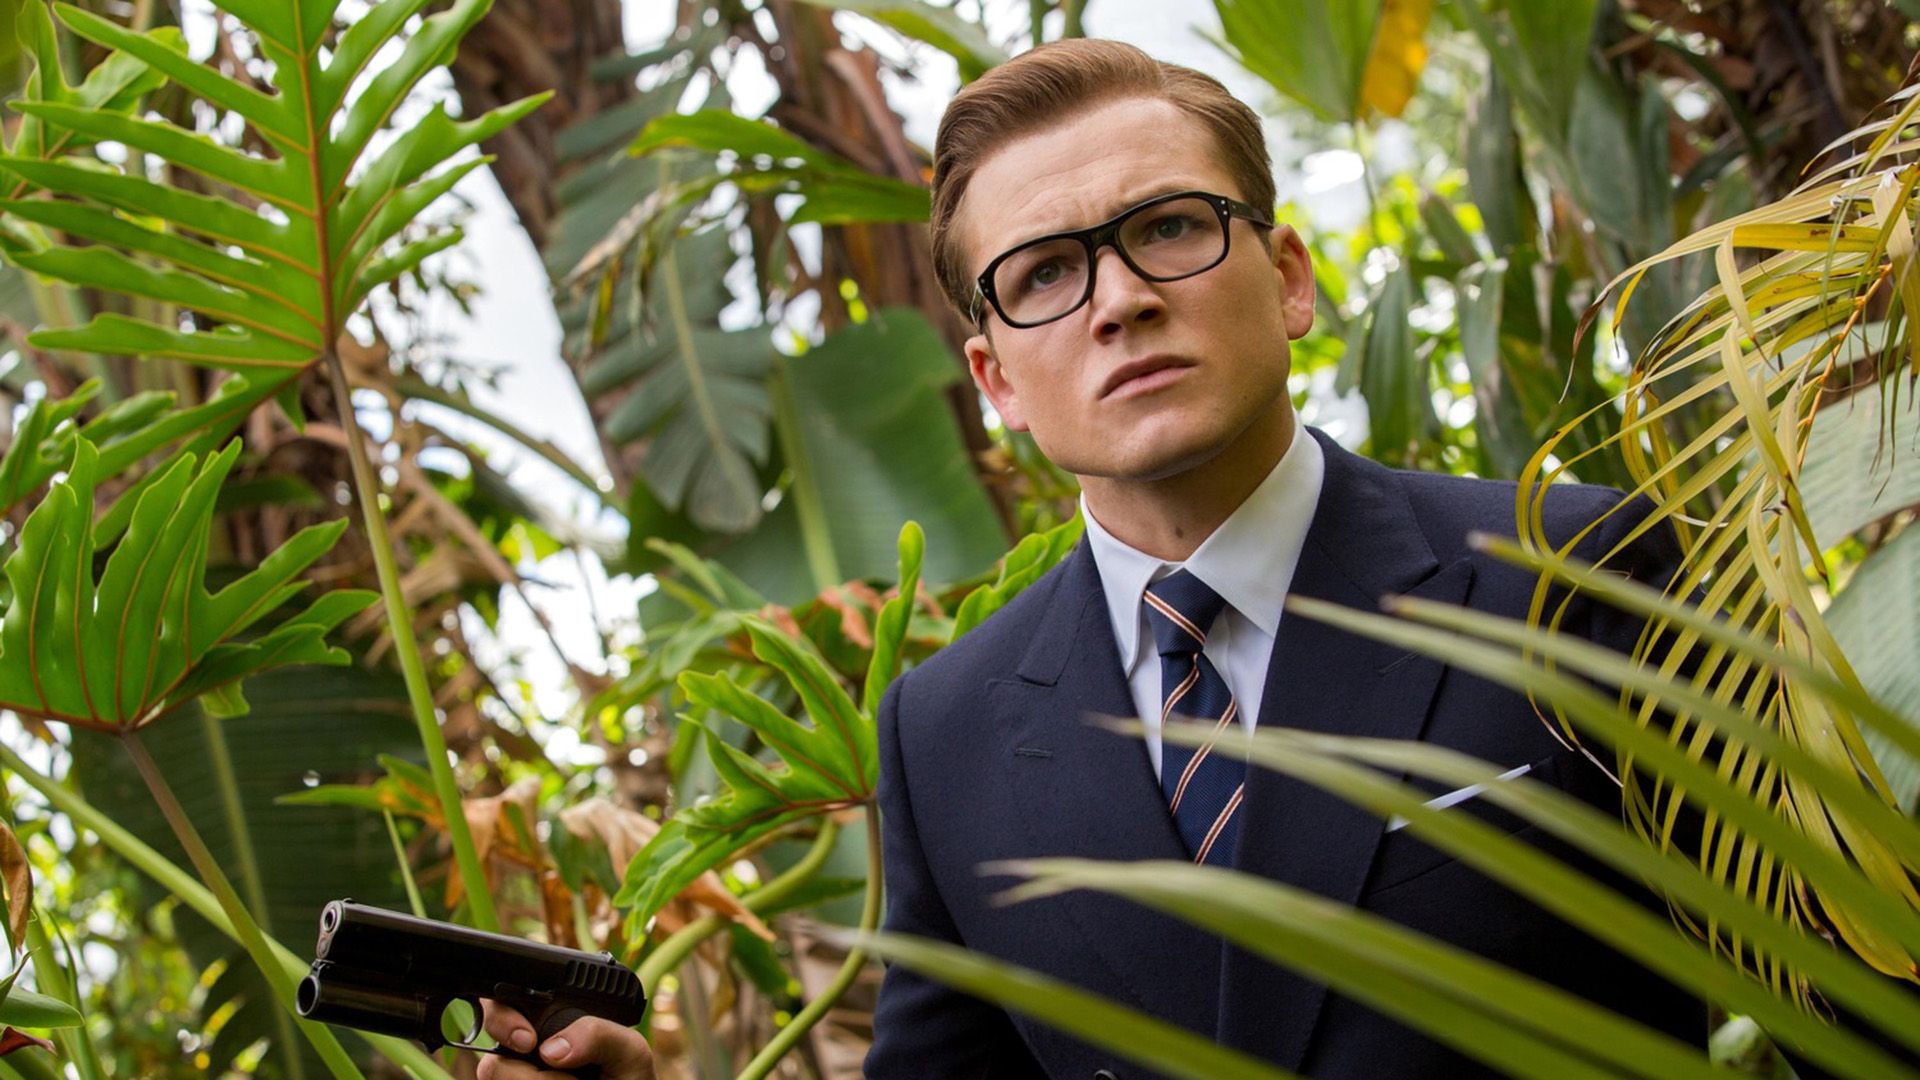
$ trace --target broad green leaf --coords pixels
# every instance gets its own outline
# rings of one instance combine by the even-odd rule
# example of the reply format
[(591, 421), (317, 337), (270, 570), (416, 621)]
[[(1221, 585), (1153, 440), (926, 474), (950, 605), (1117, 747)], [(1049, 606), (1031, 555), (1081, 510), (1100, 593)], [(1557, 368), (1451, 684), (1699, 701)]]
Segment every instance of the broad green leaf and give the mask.
[[(319, 910), (330, 900), (349, 895), (365, 903), (405, 910), (407, 902), (381, 816), (347, 808), (282, 805), (278, 796), (333, 785), (348, 785), (380, 772), (379, 754), (422, 754), (399, 674), (357, 666), (275, 669), (245, 682), (250, 713), (217, 723), (235, 774), (239, 808), (267, 907), (254, 914), (299, 953), (299, 972), (307, 968)], [(270, 1049), (258, 1071), (284, 1073), (287, 1057), (300, 1054), (309, 1079), (329, 1076), (319, 1057), (296, 1036), (293, 1046), (283, 1045), (268, 984), (233, 942), (185, 904), (172, 918), (184, 962), (201, 971), (223, 961), (227, 973), (205, 990), (202, 1014), (231, 1009), (231, 1019), (208, 1035), (209, 1075), (227, 1075), (230, 1060), (264, 1038)], [(236, 873), (244, 857), (213, 764), (208, 724), (190, 704), (185, 714), (143, 730), (139, 736), (164, 774), (169, 777), (189, 818), (199, 826), (220, 865)], [(191, 865), (116, 738), (83, 731), (74, 734), (72, 776), (93, 806), (181, 867)], [(161, 903), (170, 893), (144, 874), (128, 883), (128, 902), (144, 909)], [(346, 1046), (370, 1076), (380, 1065), (357, 1038)]]
[(15, 595), (0, 625), (0, 703), (20, 713), (109, 732), (139, 728), (197, 695), (286, 662), (342, 663), (347, 654), (326, 648), (319, 639), (338, 622), (374, 599), (368, 592), (333, 593), (251, 643), (230, 639), (300, 590), (289, 581), (331, 548), (344, 522), (311, 527), (268, 556), (260, 569), (213, 595), (204, 584), (206, 541), (217, 492), (238, 454), (238, 442), (202, 461), (195, 454), (181, 454), (150, 483), (123, 498), (135, 500), (125, 537), (109, 555), (97, 586), (93, 577), (93, 491), (99, 475), (98, 454), (90, 442), (79, 438), (68, 474), (30, 515), (4, 568)]
[(1522, 408), (1520, 396), (1509, 389), (1501, 333), (1507, 264), (1503, 258), (1469, 267), (1458, 279), (1456, 290), (1461, 352), (1467, 366), (1476, 404), (1475, 429), (1482, 453), (1490, 465), (1490, 475), (1515, 476), (1524, 466), (1538, 442)]
[[(1913, 661), (1920, 652), (1920, 614), (1912, 600), (1920, 591), (1920, 531), (1909, 527), (1866, 559), (1838, 593), (1824, 615), (1870, 694), (1920, 727), (1920, 673)], [(1863, 734), (1901, 808), (1911, 814), (1920, 796), (1920, 760), (1902, 751), (1876, 730), (1868, 730)]]
[(928, 554), (923, 576), (936, 581), (964, 580), (986, 569), (1006, 548), (995, 511), (977, 482), (947, 401), (948, 388), (965, 376), (942, 337), (916, 310), (887, 307), (863, 324), (842, 328), (820, 346), (783, 362), (784, 377), (775, 388), (790, 391), (790, 402), (776, 402), (781, 449), (793, 479), (782, 500), (753, 533), (715, 555), (754, 588), (776, 602), (793, 604), (848, 579), (887, 580), (896, 572), (899, 531), (909, 519), (942, 540)]
[(1496, 69), (1488, 72), (1483, 93), (1473, 100), (1467, 127), (1465, 161), (1469, 191), (1480, 214), (1487, 237), (1496, 253), (1505, 253), (1528, 241), (1535, 230), (1534, 212), (1520, 167), (1520, 148), (1505, 78)]
[[(1920, 425), (1914, 424), (1915, 410), (1911, 397), (1901, 402), (1880, 387), (1870, 387), (1837, 401), (1823, 403), (1813, 421), (1798, 482), (1808, 516), (1821, 545), (1829, 550), (1863, 527), (1920, 502), (1920, 470), (1913, 467), (1916, 455), (1920, 455)], [(1889, 404), (1900, 405), (1890, 412)]]
[(0, 511), (10, 510), (61, 467), (71, 456), (48, 444), (58, 430), (69, 421), (96, 396), (100, 388), (99, 380), (89, 380), (75, 389), (72, 395), (59, 399), (43, 398), (34, 402), (17, 425), (0, 461)]
[(948, 54), (958, 63), (962, 82), (970, 82), (1007, 59), (1006, 54), (992, 43), (981, 26), (958, 15), (952, 8), (916, 0), (804, 0), (812, 5), (857, 13), (891, 28), (913, 39), (924, 42)]
[(1348, 122), (1359, 119), (1364, 74), (1381, 16), (1382, 0), (1213, 0), (1224, 38), (1216, 44), (1284, 95), (1304, 105), (1323, 121)]
[(1370, 440), (1374, 455), (1384, 460), (1399, 460), (1432, 421), (1430, 362), (1415, 351), (1410, 311), (1415, 299), (1415, 285), (1411, 269), (1403, 267), (1390, 274), (1373, 305), (1357, 384), (1368, 405)]
[[(1574, 108), (1575, 94), (1589, 65), (1585, 56), (1593, 33), (1598, 0), (1509, 0), (1507, 10), (1515, 40), (1544, 99), (1556, 132), (1565, 131)], [(1475, 4), (1481, 0), (1458, 0), (1463, 4)]]
[[(106, 114), (124, 114), (132, 111), (145, 96), (163, 84), (165, 77), (134, 57), (115, 52), (86, 74), (78, 88), (70, 85), (60, 65), (60, 48), (46, 4), (36, 0), (18, 5), (16, 31), (26, 53), (34, 58), (34, 68), (14, 106), (26, 111), (39, 104), (77, 104), (95, 108)], [(96, 140), (81, 132), (49, 123), (32, 113), (23, 117), (5, 148), (10, 155), (47, 159), (91, 145)], [(149, 31), (147, 37), (162, 48), (185, 54), (185, 39), (176, 27), (162, 27)], [(0, 193), (16, 198), (25, 191), (22, 187), (0, 188)]]
[(4, 1002), (0, 1002), (0, 1025), (25, 1028), (49, 1028), (77, 1026), (83, 1022), (81, 1015), (64, 1001), (16, 985), (7, 993)]

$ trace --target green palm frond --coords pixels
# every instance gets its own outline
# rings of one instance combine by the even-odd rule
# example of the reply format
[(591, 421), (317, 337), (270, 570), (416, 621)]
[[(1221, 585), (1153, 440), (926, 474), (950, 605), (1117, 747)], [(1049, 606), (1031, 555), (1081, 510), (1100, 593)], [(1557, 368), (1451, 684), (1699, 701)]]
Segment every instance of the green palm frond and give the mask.
[[(1871, 527), (1882, 541), (1902, 525), (1890, 509), (1836, 526), (1811, 515), (1803, 475), (1860, 444), (1859, 436), (1830, 434), (1858, 423), (1896, 424), (1904, 375), (1920, 364), (1920, 280), (1914, 276), (1914, 207), (1920, 172), (1916, 87), (1908, 87), (1886, 104), (1887, 115), (1834, 144), (1861, 147), (1820, 168), (1789, 196), (1690, 235), (1623, 273), (1607, 289), (1618, 329), (1645, 274), (1664, 263), (1695, 255), (1710, 257), (1716, 283), (1663, 327), (1634, 363), (1616, 436), (1562, 460), (1577, 419), (1542, 446), (1524, 472), (1517, 506), (1524, 543), (1536, 553), (1566, 554), (1580, 536), (1555, 546), (1542, 531), (1542, 503), (1548, 485), (1599, 452), (1619, 453), (1653, 510), (1601, 559), (1603, 565), (1649, 530), (1672, 524), (1686, 553), (1686, 569), (1671, 589), (1769, 641), (1812, 671), (1863, 694), (1857, 642), (1842, 642), (1826, 618), (1827, 599), (1844, 588), (1850, 561), (1836, 546), (1854, 531)], [(1663, 614), (1649, 626), (1645, 644), (1676, 636), (1660, 670), (1684, 694), (1746, 709), (1782, 740), (1831, 765), (1844, 779), (1839, 786), (1811, 784), (1763, 766), (1741, 742), (1717, 744), (1694, 731), (1688, 744), (1824, 847), (1853, 861), (1886, 894), (1920, 908), (1910, 873), (1920, 867), (1854, 813), (1838, 809), (1856, 789), (1891, 807), (1913, 799), (1890, 784), (1853, 713), (1799, 678), (1752, 680), (1753, 654), (1717, 645), (1693, 653), (1700, 630), (1676, 628)], [(1830, 929), (1879, 971), (1911, 978), (1917, 953), (1873, 932), (1854, 909), (1826, 895), (1814, 906), (1795, 867), (1765, 858), (1751, 834), (1709, 818), (1699, 857), (1753, 897), (1779, 897), (1783, 918), (1810, 931)], [(1688, 790), (1623, 760), (1630, 819), (1642, 834), (1665, 846)], [(1847, 425), (1815, 425), (1816, 416), (1868, 393), (1879, 395), (1879, 408), (1855, 410)], [(1545, 575), (1533, 606), (1537, 625), (1558, 627), (1566, 601), (1550, 606)], [(1636, 706), (1643, 724), (1672, 702), (1656, 692)], [(1888, 446), (1883, 429), (1881, 465), (1899, 469), (1904, 446)], [(1673, 718), (1676, 733), (1693, 730), (1696, 714), (1679, 707)], [(1770, 970), (1765, 954), (1749, 954), (1757, 972)], [(1699, 661), (1683, 671), (1682, 655)]]
[(542, 103), (544, 96), (531, 97), (467, 120), (454, 119), (440, 103), (375, 149), (405, 98), (428, 73), (447, 62), (459, 40), (487, 10), (488, 0), (461, 0), (419, 22), (392, 62), (374, 71), (370, 63), (430, 1), (383, 0), (334, 36), (336, 0), (227, 0), (223, 9), (255, 34), (273, 74), (272, 94), (226, 77), (155, 40), (71, 5), (55, 5), (59, 20), (74, 33), (167, 77), (217, 110), (238, 115), (278, 156), (255, 155), (161, 120), (141, 118), (79, 100), (28, 100), (17, 105), (30, 119), (88, 140), (113, 141), (203, 178), (220, 194), (199, 194), (74, 158), (0, 157), (0, 172), (70, 199), (5, 198), (0, 207), (7, 216), (90, 243), (11, 253), (19, 266), (68, 283), (147, 298), (194, 314), (197, 324), (189, 329), (106, 312), (79, 328), (45, 330), (31, 338), (39, 347), (158, 357), (278, 378), (299, 373), (324, 355), (369, 293), (461, 239), (457, 228), (411, 232), (416, 216), (487, 158), (474, 156), (442, 169), (455, 154), (503, 129)]

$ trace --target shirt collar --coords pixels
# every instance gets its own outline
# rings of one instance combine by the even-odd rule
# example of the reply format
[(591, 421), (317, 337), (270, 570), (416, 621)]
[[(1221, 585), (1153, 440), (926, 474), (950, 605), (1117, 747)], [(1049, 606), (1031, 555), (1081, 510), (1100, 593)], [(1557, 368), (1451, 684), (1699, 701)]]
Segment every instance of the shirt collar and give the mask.
[(1086, 533), (1098, 568), (1119, 653), (1129, 673), (1139, 660), (1142, 596), (1148, 585), (1184, 566), (1269, 637), (1275, 636), (1280, 615), (1319, 497), (1324, 475), (1324, 452), (1298, 421), (1288, 450), (1248, 498), (1181, 564), (1171, 564), (1129, 546), (1108, 532), (1080, 500)]

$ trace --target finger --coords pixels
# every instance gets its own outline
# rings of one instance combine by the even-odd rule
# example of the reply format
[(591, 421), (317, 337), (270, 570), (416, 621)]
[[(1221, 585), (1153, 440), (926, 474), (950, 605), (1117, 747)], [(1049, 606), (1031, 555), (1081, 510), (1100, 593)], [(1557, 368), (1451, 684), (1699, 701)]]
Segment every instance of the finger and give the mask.
[[(487, 1034), (501, 1044), (523, 1053), (531, 1051), (535, 1043), (535, 1032), (531, 1024), (518, 1010), (490, 999), (482, 998), (483, 1027)], [(507, 1080), (522, 1080), (516, 1077)]]
[(503, 1057), (493, 1053), (479, 1054), (479, 1062), (476, 1072), (476, 1080), (577, 1080), (575, 1074), (542, 1068), (535, 1064)]
[(569, 1025), (541, 1045), (540, 1056), (549, 1066), (565, 1070), (588, 1064), (600, 1065), (602, 1080), (655, 1080), (652, 1053), (645, 1039), (635, 1030), (598, 1017), (583, 1017)]

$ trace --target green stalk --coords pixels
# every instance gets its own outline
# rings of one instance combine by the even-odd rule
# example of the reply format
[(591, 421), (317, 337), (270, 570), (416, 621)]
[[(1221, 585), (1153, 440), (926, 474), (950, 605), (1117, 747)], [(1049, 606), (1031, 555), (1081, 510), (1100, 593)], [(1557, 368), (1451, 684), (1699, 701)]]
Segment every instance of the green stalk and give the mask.
[(82, 1015), (82, 1023), (74, 1027), (54, 1029), (51, 1033), (62, 1058), (74, 1061), (78, 1065), (82, 1080), (104, 1080), (106, 1074), (87, 1028), (85, 1007), (80, 995), (75, 974), (59, 964), (42, 920), (48, 917), (37, 910), (27, 924), (28, 949), (32, 959), (35, 985), (43, 992), (66, 1002)]
[(379, 502), (381, 488), (367, 458), (362, 432), (358, 425), (344, 368), (335, 350), (328, 349), (323, 358), (346, 439), (354, 485), (388, 617), (388, 625), (402, 669), (411, 704), (474, 923), (481, 931), (500, 932), (499, 921), (466, 819), (456, 779), (447, 758), (447, 752), (406, 602), (402, 593), (391, 540)]
[(788, 496), (794, 503), (803, 548), (816, 591), (824, 591), (845, 581), (838, 564), (823, 497), (801, 439), (799, 414), (787, 374), (786, 358), (774, 352), (768, 389), (773, 411), (774, 429), (792, 476)]
[[(210, 890), (67, 786), (41, 774), (5, 744), (0, 744), (0, 766), (20, 777), (54, 808), (67, 815), (77, 829), (92, 830), (106, 846), (182, 901), (223, 934), (238, 942), (240, 935)], [(454, 1080), (430, 1055), (409, 1040), (385, 1035), (357, 1033), (382, 1054), (417, 1077), (427, 1080)], [(288, 979), (305, 973), (309, 964), (279, 942), (267, 938), (268, 947)]]
[[(239, 935), (241, 943), (267, 979), (278, 1004), (285, 1010), (293, 1010), (295, 987), (292, 977), (273, 955), (260, 928), (246, 908), (172, 792), (166, 780), (134, 731), (124, 730), (119, 737), (205, 884), (209, 887)], [(335, 1076), (345, 1080), (366, 1080), (330, 1030), (323, 1024), (303, 1022), (298, 1026)]]
[(0, 1059), (0, 1066), (9, 1070), (9, 1076), (25, 1080), (64, 1080), (63, 1076), (45, 1053), (32, 1048), (26, 1048)]
[(396, 822), (391, 811), (383, 808), (383, 816), (407, 894), (411, 911), (416, 917), (427, 918), (425, 908), (403, 845), (398, 834)]
[[(865, 965), (867, 956), (864, 948), (855, 948), (849, 954), (842, 967), (825, 991), (804, 1007), (789, 1024), (776, 1033), (735, 1080), (764, 1080), (782, 1059), (839, 1000), (852, 985)], [(860, 929), (863, 934), (870, 934), (879, 927), (881, 911), (882, 885), (882, 856), (878, 823), (870, 806), (865, 819), (868, 853), (868, 878)]]
[[(242, 887), (251, 910), (258, 913), (258, 923), (264, 935), (271, 936), (274, 931), (247, 821), (222, 724), (202, 709), (200, 718), (208, 747), (210, 760), (223, 811), (232, 839)], [(278, 1034), (277, 1046), (291, 1080), (305, 1080), (304, 1064), (296, 1043), (292, 1015), (284, 1010), (273, 1013)]]
[[(839, 828), (831, 819), (824, 818), (813, 845), (802, 859), (760, 888), (741, 897), (742, 906), (757, 913), (777, 905), (814, 875), (824, 864), (832, 851)], [(677, 968), (687, 955), (702, 942), (730, 924), (732, 920), (717, 914), (710, 914), (687, 924), (667, 938), (643, 960), (636, 972), (650, 997), (662, 977)]]

